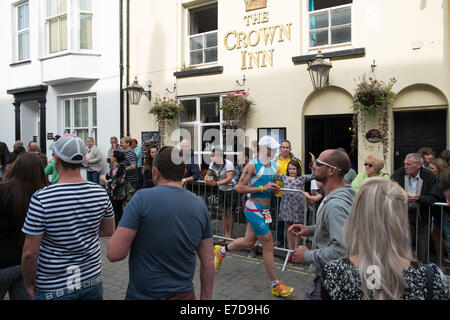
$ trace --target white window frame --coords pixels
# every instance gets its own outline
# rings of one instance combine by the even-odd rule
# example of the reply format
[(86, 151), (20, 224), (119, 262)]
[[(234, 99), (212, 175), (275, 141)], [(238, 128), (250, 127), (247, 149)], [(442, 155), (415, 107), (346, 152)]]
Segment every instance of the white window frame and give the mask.
[[(201, 33), (190, 35), (190, 22), (191, 16), (190, 14), (191, 10), (207, 6), (214, 4), (216, 4), (219, 9), (217, 1), (207, 3), (200, 5), (187, 8), (186, 13), (185, 22), (186, 20), (185, 32), (186, 46), (186, 52), (185, 61), (187, 61), (189, 66), (204, 66), (217, 65), (219, 58), (219, 35), (218, 30), (208, 31), (210, 32)], [(191, 60), (190, 53), (191, 53), (190, 46), (190, 38), (199, 36), (203, 36), (203, 49), (193, 50), (191, 51), (198, 51), (203, 50), (203, 63), (199, 64), (191, 64)], [(205, 62), (205, 49), (211, 49), (216, 47), (217, 51), (217, 61)], [(217, 46), (215, 47), (205, 48), (206, 39), (205, 35), (215, 33), (217, 34)], [(218, 17), (219, 20), (219, 14)]]
[[(95, 36), (94, 38), (95, 32), (94, 34), (95, 22), (94, 17), (95, 17), (94, 13), (94, 9), (95, 1), (91, 0), (91, 11), (81, 10), (80, 1), (81, 0), (77, 0), (77, 9), (78, 15), (77, 19), (78, 25), (78, 33), (76, 38), (78, 39), (77, 47), (79, 51), (84, 52), (90, 52), (94, 50)], [(91, 17), (91, 31), (92, 47), (88, 49), (82, 49), (81, 46), (81, 15), (83, 14), (92, 16)]]
[[(76, 130), (88, 130), (88, 137), (93, 137), (98, 144), (97, 140), (99, 132), (98, 131), (98, 100), (96, 94), (92, 94), (88, 95), (82, 95), (78, 96), (66, 97), (61, 98), (62, 120), (62, 129), (64, 135), (68, 133), (76, 135)], [(75, 100), (84, 100), (88, 98), (88, 127), (81, 126), (75, 127)], [(66, 126), (66, 102), (69, 101), (70, 111), (70, 116), (69, 127)], [(93, 119), (93, 111), (94, 99), (96, 102), (96, 119), (97, 123), (94, 126)]]
[[(212, 94), (208, 95), (199, 95), (197, 96), (181, 97), (177, 99), (182, 103), (187, 100), (196, 100), (196, 120), (192, 122), (181, 122), (181, 115), (179, 115), (179, 128), (194, 127), (194, 137), (191, 136), (192, 148), (197, 159), (199, 165), (203, 163), (204, 155), (209, 156), (211, 152), (211, 150), (206, 151), (202, 150), (203, 143), (201, 134), (204, 127), (219, 127), (220, 133), (220, 144), (219, 146), (222, 150), (224, 145), (223, 136), (224, 131), (223, 126), (223, 112), (221, 109), (219, 112), (219, 122), (211, 123), (205, 123), (201, 122), (201, 98), (212, 97), (219, 97), (219, 102), (222, 106), (222, 99), (227, 95), (221, 94)], [(236, 155), (238, 152), (227, 152), (224, 150), (224, 155)], [(198, 147), (198, 151), (194, 150), (194, 139), (196, 139), (195, 143)]]
[[(15, 46), (14, 61), (17, 62), (25, 61), (30, 60), (31, 56), (31, 44), (30, 46), (31, 38), (31, 34), (30, 11), (30, 6), (29, 1), (26, 1), (16, 5), (14, 9), (15, 11), (14, 18), (15, 42)], [(19, 46), (20, 42), (19, 40), (19, 36), (26, 33), (30, 34), (29, 35), (28, 40), (28, 50), (29, 56), (25, 58), (21, 59), (20, 58), (20, 51)], [(19, 8), (24, 6), (27, 5), (29, 14), (28, 15), (28, 27), (23, 29), (19, 30), (19, 25), (18, 21), (19, 17)]]
[[(46, 46), (46, 52), (50, 55), (59, 54), (70, 50), (71, 37), (70, 26), (72, 25), (71, 16), (70, 11), (71, 13), (71, 4), (72, 4), (71, 0), (66, 0), (66, 11), (55, 15), (51, 15), (48, 11), (49, 5), (50, 0), (46, 0), (45, 3), (46, 10), (45, 19), (45, 25), (47, 37)], [(50, 43), (50, 21), (57, 19), (58, 21), (58, 50), (51, 52)], [(60, 18), (66, 16), (66, 45), (67, 49), (61, 49)]]
[[(305, 1), (306, 11), (307, 12), (305, 20), (307, 24), (305, 42), (305, 48), (308, 48), (308, 51), (314, 51), (330, 49), (342, 47), (352, 47), (353, 43), (354, 35), (354, 23), (353, 25), (354, 17), (354, 12), (353, 8), (354, 2), (348, 4), (317, 10), (313, 11), (309, 11), (309, 1)], [(337, 26), (332, 27), (331, 23), (331, 12), (337, 10), (350, 7), (351, 13), (351, 23)], [(331, 44), (331, 31), (345, 27), (347, 27), (350, 26), (351, 32), (351, 40), (353, 41), (334, 44)], [(312, 15), (325, 12), (328, 12), (328, 27), (324, 28), (317, 29), (311, 30), (311, 25), (310, 21)], [(328, 45), (314, 46), (315, 47), (310, 46), (310, 36), (312, 32), (325, 31), (323, 30), (328, 30)]]

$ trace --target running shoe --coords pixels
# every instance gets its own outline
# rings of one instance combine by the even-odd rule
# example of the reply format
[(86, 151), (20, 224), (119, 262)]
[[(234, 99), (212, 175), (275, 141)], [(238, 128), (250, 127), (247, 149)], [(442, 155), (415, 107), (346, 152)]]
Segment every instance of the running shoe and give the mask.
[(287, 297), (291, 295), (295, 290), (293, 287), (287, 287), (281, 280), (276, 287), (272, 287), (272, 294), (277, 297)]
[(217, 244), (214, 248), (214, 265), (216, 270), (219, 270), (221, 267), (222, 262), (225, 256), (221, 253), (221, 250), (222, 246), (218, 245)]

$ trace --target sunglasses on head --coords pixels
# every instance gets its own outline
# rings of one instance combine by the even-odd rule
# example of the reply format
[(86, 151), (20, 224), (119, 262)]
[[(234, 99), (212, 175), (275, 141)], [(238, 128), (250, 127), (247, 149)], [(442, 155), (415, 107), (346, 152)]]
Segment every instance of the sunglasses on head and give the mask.
[(341, 171), (343, 170), (337, 167), (327, 163), (319, 160), (317, 158), (316, 160), (316, 165), (319, 167), (323, 165), (328, 167), (336, 169), (337, 171)]

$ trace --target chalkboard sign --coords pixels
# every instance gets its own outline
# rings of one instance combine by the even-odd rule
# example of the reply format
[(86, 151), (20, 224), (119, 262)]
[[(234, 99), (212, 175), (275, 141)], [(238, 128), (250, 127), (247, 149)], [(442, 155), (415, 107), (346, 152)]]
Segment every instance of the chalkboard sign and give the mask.
[(151, 141), (152, 144), (158, 146), (159, 148), (159, 131), (145, 131), (141, 132), (141, 145), (144, 141), (148, 140)]

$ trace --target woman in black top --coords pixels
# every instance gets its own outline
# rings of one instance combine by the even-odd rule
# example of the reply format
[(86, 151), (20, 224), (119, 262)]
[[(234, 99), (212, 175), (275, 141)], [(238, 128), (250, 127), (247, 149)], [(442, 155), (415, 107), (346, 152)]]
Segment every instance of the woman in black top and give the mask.
[(143, 188), (150, 188), (154, 187), (152, 172), (154, 159), (155, 159), (158, 151), (156, 146), (151, 146), (147, 151), (146, 159), (143, 174)]
[(439, 267), (432, 265), (425, 265), (416, 261), (411, 248), (410, 233), (408, 219), (407, 193), (396, 183), (382, 178), (372, 178), (364, 181), (355, 199), (350, 213), (344, 228), (343, 236), (346, 247), (346, 257), (331, 262), (325, 266), (322, 275), (322, 299), (345, 300), (404, 300), (449, 299), (449, 288), (445, 277)]
[(11, 300), (16, 299), (28, 299), (28, 296), (23, 286), (23, 281), (21, 271), (21, 261), (22, 249), (24, 241), (24, 235), (21, 231), (32, 195), (38, 190), (48, 185), (48, 183), (41, 160), (35, 153), (27, 153), (17, 158), (9, 172), (6, 180), (0, 183), (0, 299), (3, 299), (8, 291)]

